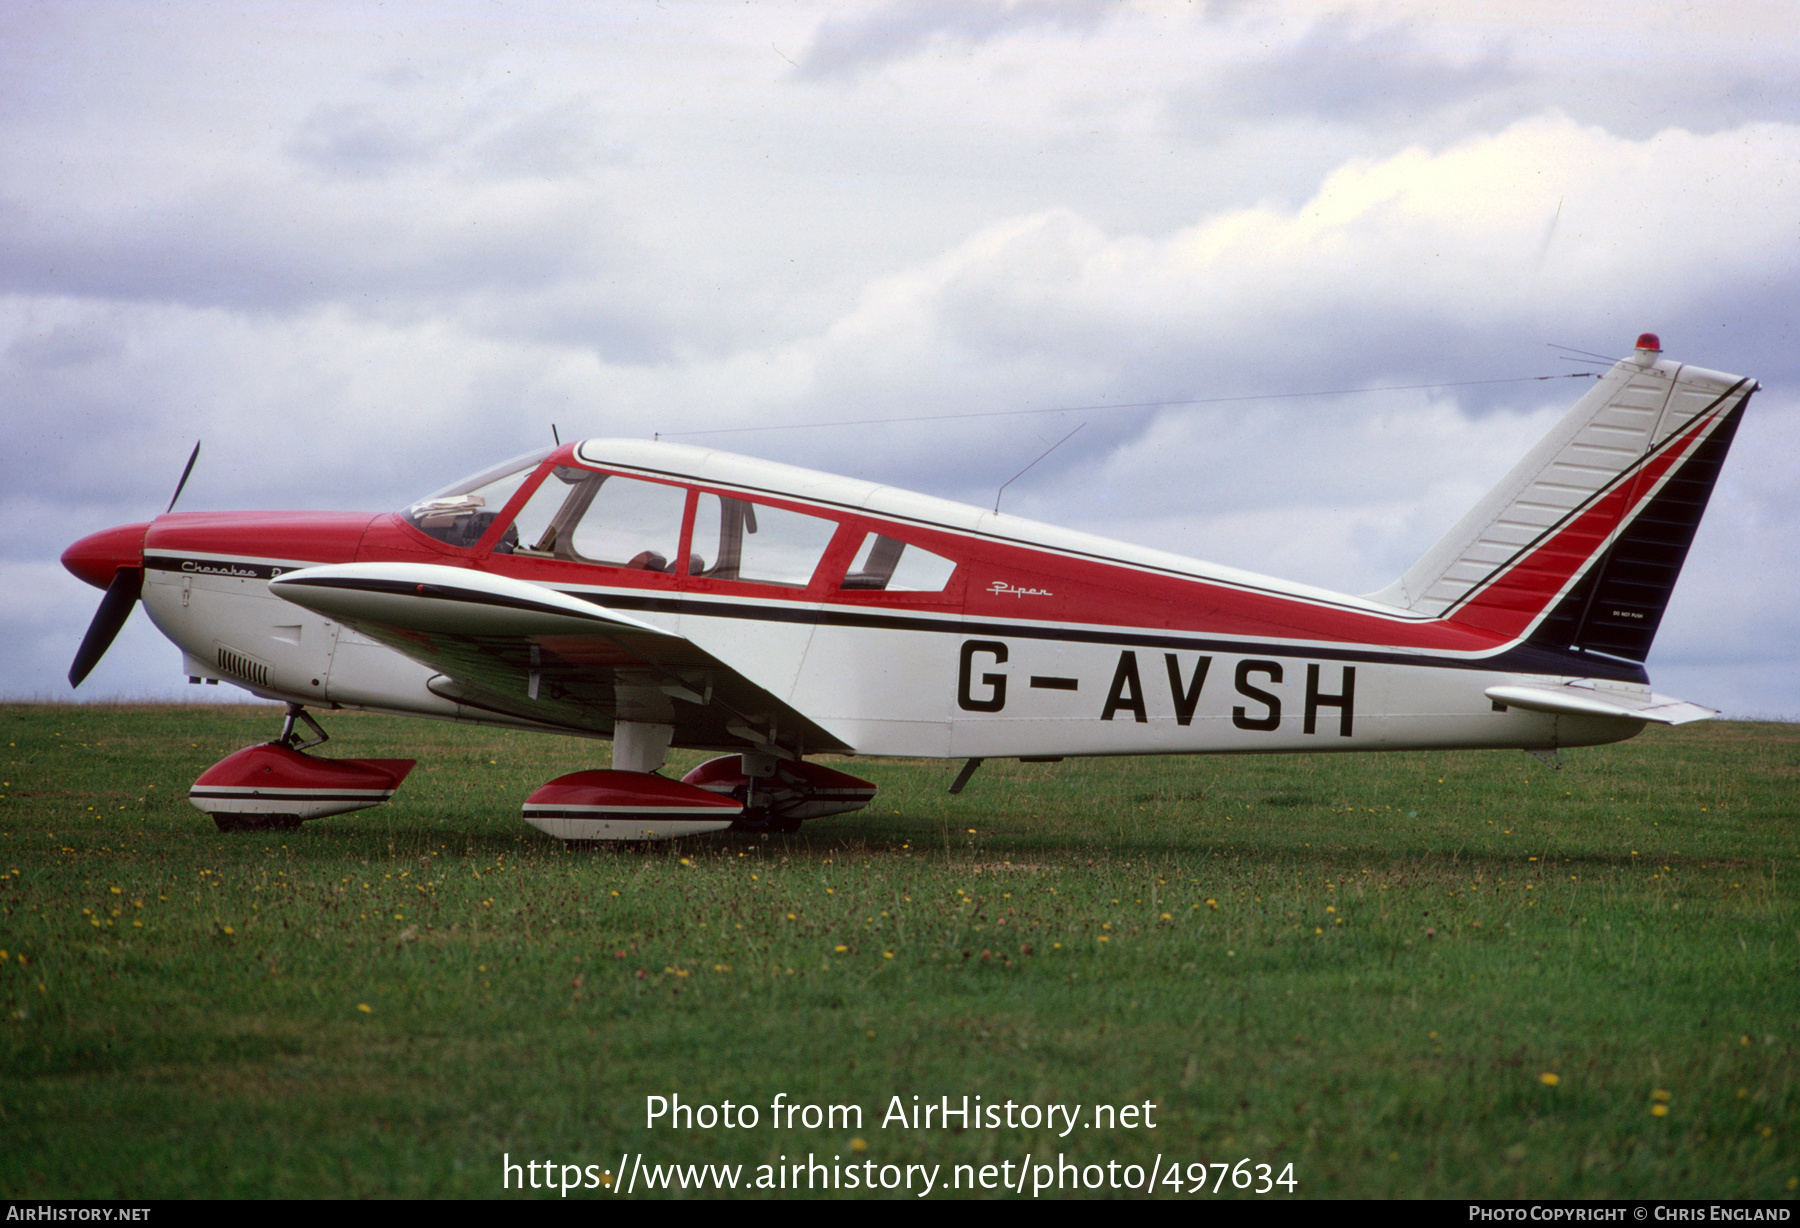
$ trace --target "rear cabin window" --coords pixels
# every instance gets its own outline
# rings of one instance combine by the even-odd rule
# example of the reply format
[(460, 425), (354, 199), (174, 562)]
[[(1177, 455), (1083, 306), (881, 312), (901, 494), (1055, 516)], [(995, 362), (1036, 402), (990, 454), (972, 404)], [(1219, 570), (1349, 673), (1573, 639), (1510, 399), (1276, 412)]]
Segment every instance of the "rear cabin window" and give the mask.
[(868, 533), (839, 587), (846, 591), (940, 592), (946, 587), (955, 568), (952, 561), (913, 545), (876, 533)]
[(689, 564), (691, 576), (802, 588), (806, 587), (838, 528), (835, 521), (743, 500), (702, 493), (698, 500)]

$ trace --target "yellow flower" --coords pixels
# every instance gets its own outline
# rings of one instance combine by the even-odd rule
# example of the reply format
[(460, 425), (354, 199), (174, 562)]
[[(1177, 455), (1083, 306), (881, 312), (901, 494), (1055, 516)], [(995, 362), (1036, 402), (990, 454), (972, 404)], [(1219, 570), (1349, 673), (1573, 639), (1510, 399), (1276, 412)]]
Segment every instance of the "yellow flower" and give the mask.
[(357, 1010), (362, 1013), (372, 1013), (372, 1009), (367, 1003), (358, 1003)]
[(860, 1137), (855, 1137), (851, 1142), (850, 1146), (852, 1151), (858, 1153), (865, 1152), (868, 1148), (868, 1143)]
[(1652, 1092), (1653, 1099), (1660, 1102), (1668, 1102), (1671, 1098), (1671, 1093), (1663, 1089), (1657, 1089)]
[(1547, 1086), (1556, 1087), (1560, 1082), (1560, 1078), (1557, 1074), (1550, 1072), (1545, 1072), (1539, 1075), (1539, 1081)]
[(847, 946), (843, 944), (839, 944), (834, 947), (834, 951), (837, 953), (843, 953), (847, 951)]
[(1662, 1117), (1667, 1115), (1669, 1111), (1668, 1105), (1661, 1103), (1655, 1103), (1650, 1107), (1650, 1111), (1653, 1116)]

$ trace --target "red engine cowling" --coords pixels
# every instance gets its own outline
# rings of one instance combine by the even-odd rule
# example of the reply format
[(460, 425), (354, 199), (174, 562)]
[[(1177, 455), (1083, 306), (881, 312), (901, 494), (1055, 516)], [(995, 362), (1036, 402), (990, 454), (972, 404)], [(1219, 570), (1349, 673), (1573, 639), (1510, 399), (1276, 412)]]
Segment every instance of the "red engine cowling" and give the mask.
[(565, 775), (544, 784), (527, 799), (522, 808), (525, 821), (553, 836), (566, 840), (658, 840), (722, 830), (731, 826), (743, 809), (737, 800), (649, 773), (614, 770), (588, 770)]
[(741, 756), (730, 755), (712, 759), (689, 772), (683, 782), (721, 796), (731, 797), (744, 804), (745, 812), (740, 828), (785, 831), (797, 830), (800, 821), (859, 810), (868, 804), (878, 792), (876, 784), (815, 763), (796, 760), (778, 760), (773, 776), (755, 778), (744, 773)]
[(220, 830), (266, 830), (295, 828), (304, 820), (354, 811), (388, 801), (415, 764), (414, 760), (317, 759), (278, 743), (264, 743), (242, 749), (213, 765), (196, 780), (189, 793), (191, 803), (213, 817)]

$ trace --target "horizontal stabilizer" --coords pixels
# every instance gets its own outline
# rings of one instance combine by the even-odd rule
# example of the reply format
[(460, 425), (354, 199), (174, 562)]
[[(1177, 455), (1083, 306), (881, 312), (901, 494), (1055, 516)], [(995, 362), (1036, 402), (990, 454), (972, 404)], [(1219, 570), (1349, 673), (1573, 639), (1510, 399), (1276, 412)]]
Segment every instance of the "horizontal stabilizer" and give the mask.
[(1562, 686), (1540, 687), (1503, 685), (1487, 688), (1485, 694), (1491, 700), (1510, 707), (1558, 715), (1607, 717), (1676, 725), (1717, 716), (1716, 710), (1649, 692), (1623, 693), (1615, 689), (1598, 690), (1591, 682), (1579, 681)]

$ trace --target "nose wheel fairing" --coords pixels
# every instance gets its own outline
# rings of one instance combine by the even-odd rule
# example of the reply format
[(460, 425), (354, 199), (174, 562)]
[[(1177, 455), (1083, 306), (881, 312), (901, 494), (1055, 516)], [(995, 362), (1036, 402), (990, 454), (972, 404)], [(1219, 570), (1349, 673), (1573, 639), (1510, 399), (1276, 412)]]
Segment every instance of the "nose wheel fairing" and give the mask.
[(276, 741), (248, 747), (221, 760), (200, 776), (190, 790), (191, 804), (212, 816), (221, 830), (262, 830), (295, 828), (303, 821), (362, 809), (389, 801), (417, 761), (408, 759), (328, 760), (311, 756)]

